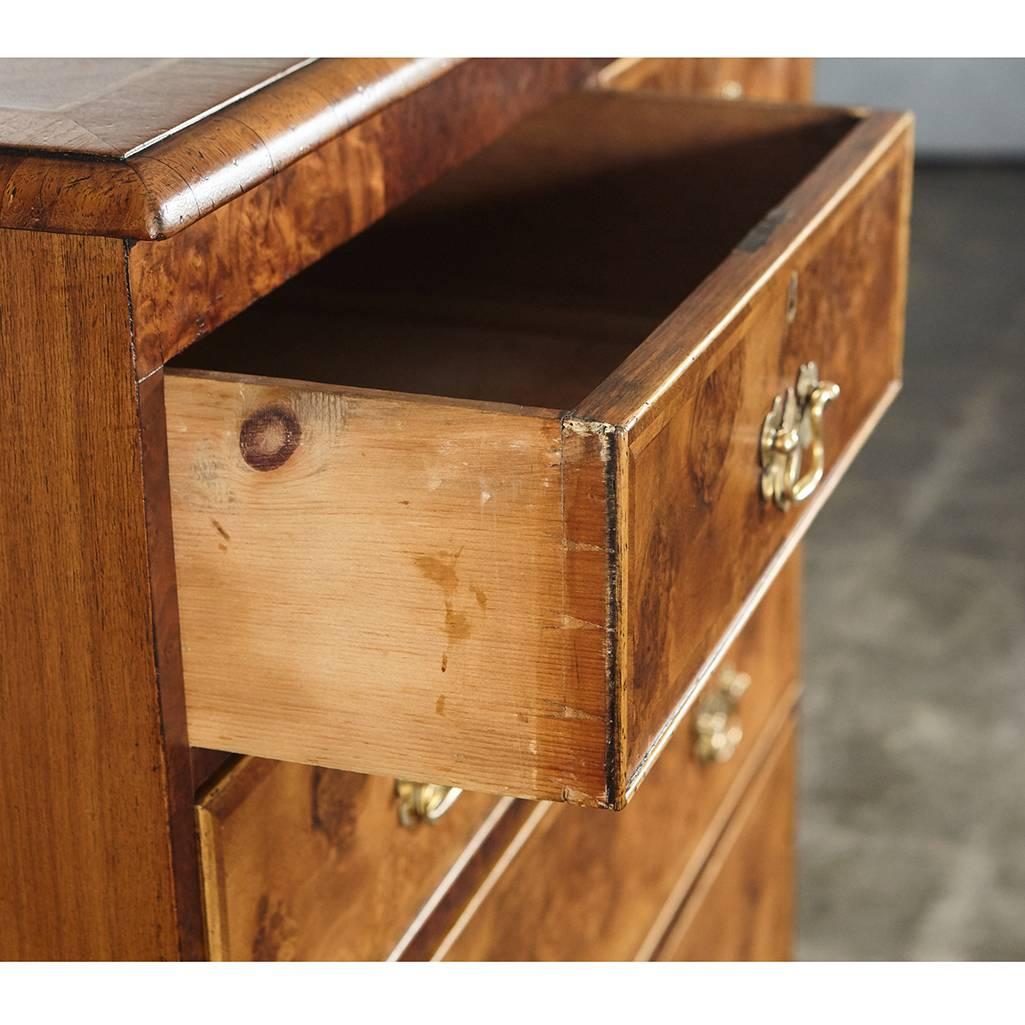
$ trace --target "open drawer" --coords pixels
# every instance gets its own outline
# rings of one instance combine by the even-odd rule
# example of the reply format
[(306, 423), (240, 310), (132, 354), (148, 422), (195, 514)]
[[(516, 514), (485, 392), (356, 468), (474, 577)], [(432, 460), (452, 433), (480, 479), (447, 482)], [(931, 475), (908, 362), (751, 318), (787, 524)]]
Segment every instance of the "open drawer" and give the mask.
[(545, 110), (389, 217), (185, 352), (166, 373), (169, 458), (189, 734), (193, 745), (530, 797), (616, 807), (624, 804), (900, 385), (912, 125), (908, 116), (786, 106), (688, 101), (640, 94), (580, 93)]

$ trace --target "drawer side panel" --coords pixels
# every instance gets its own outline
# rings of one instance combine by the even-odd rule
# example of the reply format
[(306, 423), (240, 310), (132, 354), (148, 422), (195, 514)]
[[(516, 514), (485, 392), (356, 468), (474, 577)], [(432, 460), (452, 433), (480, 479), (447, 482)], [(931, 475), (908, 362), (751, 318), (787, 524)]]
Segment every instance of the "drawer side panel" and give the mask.
[(198, 746), (522, 796), (600, 803), (605, 799), (606, 690), (603, 664), (592, 666), (578, 647), (604, 608), (566, 614), (561, 425), (556, 415), (220, 374), (180, 372), (167, 374), (169, 456), (190, 741)]

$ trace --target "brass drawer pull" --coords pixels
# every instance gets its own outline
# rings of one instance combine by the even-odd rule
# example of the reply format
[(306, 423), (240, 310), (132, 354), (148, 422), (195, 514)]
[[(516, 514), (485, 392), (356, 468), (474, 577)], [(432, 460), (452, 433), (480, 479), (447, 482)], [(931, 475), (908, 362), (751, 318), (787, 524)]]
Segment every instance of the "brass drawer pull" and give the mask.
[(403, 780), (396, 780), (395, 792), (398, 798), (398, 814), (400, 823), (409, 829), (422, 821), (433, 823), (442, 817), (453, 805), (462, 793), (460, 788), (428, 783), (419, 783)]
[(734, 754), (743, 737), (743, 730), (736, 712), (739, 701), (750, 686), (750, 675), (725, 668), (698, 708), (695, 719), (695, 752), (701, 763), (719, 763), (728, 761)]
[[(819, 380), (818, 368), (813, 361), (800, 366), (796, 384), (774, 399), (772, 407), (763, 422), (760, 441), (761, 493), (765, 500), (772, 500), (779, 509), (786, 510), (794, 502), (804, 501), (814, 492), (824, 474), (825, 452), (822, 421), (825, 407), (840, 395), (839, 385)], [(810, 466), (802, 476), (803, 452), (809, 451)]]

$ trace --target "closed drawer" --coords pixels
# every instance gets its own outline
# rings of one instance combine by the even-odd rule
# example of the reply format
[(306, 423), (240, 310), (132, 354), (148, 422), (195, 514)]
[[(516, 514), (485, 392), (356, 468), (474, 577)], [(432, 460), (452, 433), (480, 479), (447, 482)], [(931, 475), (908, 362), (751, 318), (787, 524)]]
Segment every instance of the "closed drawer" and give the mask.
[[(910, 121), (903, 116), (590, 92), (556, 105), (186, 353), (165, 379), (171, 486), (189, 732), (195, 745), (522, 796), (620, 808), (628, 800), (730, 642), (897, 390), (900, 370), (910, 155)], [(785, 510), (764, 496), (760, 464), (765, 417), (811, 361), (842, 390), (812, 429), (782, 424), (769, 441), (796, 446), (788, 471), (807, 480), (819, 455), (822, 479)], [(788, 458), (768, 446), (777, 486)]]
[(764, 961), (787, 960), (791, 956), (793, 933), (794, 804), (796, 793), (796, 747), (794, 731), (791, 725), (745, 798), (657, 952), (656, 960), (703, 961)]
[(471, 864), (466, 883), (455, 882), (442, 904), (405, 951), (405, 957), (470, 960), (617, 960), (649, 957), (756, 771), (776, 741), (795, 699), (799, 565), (791, 563), (774, 585), (725, 659), (728, 669), (750, 673), (751, 682), (731, 723), (742, 727), (743, 736), (731, 757), (720, 763), (699, 758), (695, 720), (704, 703), (691, 711), (630, 806), (616, 815), (553, 804), (540, 806), (483, 879)]
[(308, 766), (245, 757), (207, 791), (197, 808), (209, 957), (214, 960), (377, 960), (389, 957), (436, 891), (493, 827), (510, 802), (480, 794), (464, 794), (439, 821), (404, 827), (399, 821), (394, 781)]

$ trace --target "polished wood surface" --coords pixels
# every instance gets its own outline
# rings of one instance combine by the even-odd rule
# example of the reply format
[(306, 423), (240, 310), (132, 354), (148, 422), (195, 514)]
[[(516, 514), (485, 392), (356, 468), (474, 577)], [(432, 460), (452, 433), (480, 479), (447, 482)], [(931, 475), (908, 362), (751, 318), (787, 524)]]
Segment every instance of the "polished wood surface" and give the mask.
[(136, 244), (128, 254), (140, 377), (145, 375), (359, 232), (433, 180), (486, 146), (530, 111), (574, 86), (595, 64), (589, 60), (468, 60), (422, 85), (403, 100), (376, 111), (370, 100), (391, 95), (382, 89), (352, 92), (364, 105), (349, 115), (365, 119), (164, 242)]
[(796, 741), (792, 724), (785, 732), (771, 758), (749, 791), (655, 956), (658, 961), (782, 961), (791, 958), (794, 924), (794, 882), (796, 775)]
[[(450, 59), (339, 58), (320, 60), (302, 67), (122, 160), (94, 159), (16, 150), (0, 153), (0, 226), (153, 240), (167, 238), (287, 168), (291, 164), (380, 111), (460, 66)], [(503, 60), (481, 61), (470, 79), (478, 91), (458, 95), (459, 110), (433, 109), (440, 122), (415, 125), (416, 139), (429, 134), (432, 143), (448, 150), (458, 143), (440, 129), (446, 120), (465, 118), (487, 124), (489, 111), (499, 119), (491, 131), (501, 131), (503, 102), (522, 110), (523, 99), (518, 94), (521, 73), (529, 83), (529, 60), (521, 70)], [(564, 89), (602, 63), (583, 59), (535, 63), (535, 74), (574, 66), (574, 73)], [(413, 158), (406, 174), (417, 174)], [(438, 94), (450, 101), (450, 92)]]
[(598, 73), (598, 83), (605, 88), (651, 90), (668, 94), (715, 98), (762, 100), (780, 102), (809, 102), (812, 98), (814, 63), (813, 59), (771, 57), (749, 58), (620, 58)]
[(440, 821), (406, 828), (398, 820), (394, 780), (247, 757), (229, 771), (201, 798), (197, 810), (202, 849), (209, 957), (214, 960), (380, 960), (388, 958), (425, 904), (469, 851), (475, 850), (499, 821), (508, 801), (465, 792)]
[(444, 906), (438, 909), (407, 949), (405, 957), (483, 960), (614, 960), (648, 956), (679, 903), (680, 888), (691, 884), (727, 818), (772, 745), (794, 702), (799, 653), (800, 563), (796, 557), (781, 575), (727, 656), (726, 665), (751, 675), (752, 682), (738, 709), (744, 736), (734, 756), (727, 762), (704, 764), (694, 754), (693, 712), (673, 739), (643, 788), (629, 808), (614, 815), (554, 805), (543, 815), (528, 819), (510, 842), (511, 852), (490, 853), (490, 864), (505, 868), (485, 874), (471, 871), (466, 884), (456, 882)]
[(164, 714), (154, 635), (157, 612), (149, 585), (154, 566), (148, 550), (139, 398), (131, 359), (129, 309), (121, 242), (0, 230), (0, 414), (9, 443), (0, 448), (0, 586), (5, 597), (0, 607), (0, 959), (160, 959), (197, 955), (198, 906), (190, 894), (189, 866), (174, 863), (176, 805), (171, 759), (185, 756), (184, 737)]
[(45, 59), (7, 58), (0, 61), (0, 148), (17, 150), (40, 151), (122, 160), (301, 67), (306, 61), (291, 59)]
[[(591, 93), (559, 102), (183, 356), (169, 401), (172, 473), (191, 727), (201, 745), (549, 799), (622, 807), (891, 398), (899, 375), (907, 153), (904, 120), (834, 111)], [(828, 474), (818, 497), (785, 515), (759, 498), (757, 438), (764, 413), (808, 358), (840, 380), (846, 394), (828, 418)], [(244, 418), (277, 400), (293, 411), (313, 440), (279, 471), (253, 474), (238, 444)], [(450, 594), (416, 573), (417, 558), (451, 562), (454, 587), (503, 592), (502, 614), (470, 607), (457, 645), (450, 643)], [(380, 549), (372, 579), (338, 542), (342, 522)], [(230, 549), (210, 524), (243, 524)], [(795, 272), (800, 281), (795, 320), (787, 321), (787, 298)], [(430, 709), (442, 693), (454, 717), (442, 722)], [(286, 604), (305, 612), (267, 630)], [(351, 456), (367, 428), (374, 439), (358, 461)], [(493, 400), (527, 407), (533, 426)], [(431, 597), (445, 601), (445, 616), (430, 617)], [(452, 740), (469, 746), (454, 763)]]

